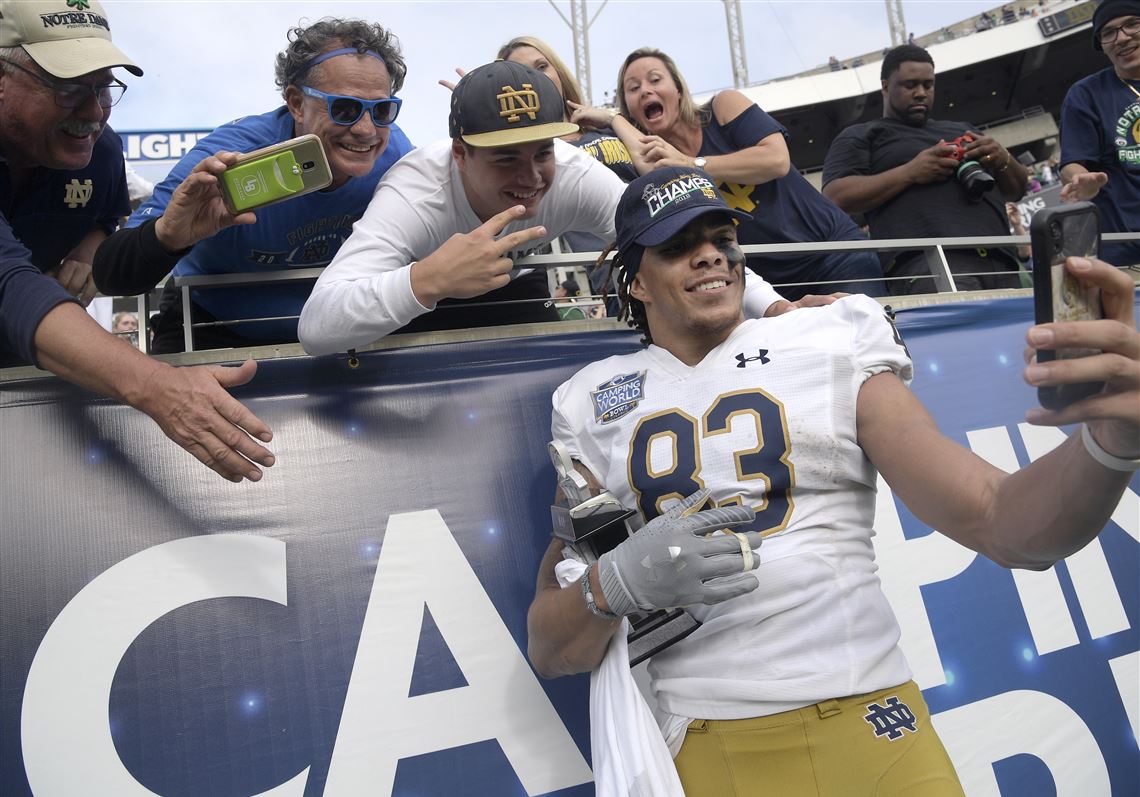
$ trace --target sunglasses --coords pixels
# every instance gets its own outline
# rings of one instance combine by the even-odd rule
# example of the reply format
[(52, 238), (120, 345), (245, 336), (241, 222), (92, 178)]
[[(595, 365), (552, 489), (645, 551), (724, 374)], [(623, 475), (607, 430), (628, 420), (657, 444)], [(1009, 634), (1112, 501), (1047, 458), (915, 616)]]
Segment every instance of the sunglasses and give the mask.
[(116, 104), (127, 88), (121, 81), (114, 79), (108, 83), (95, 85), (77, 82), (53, 80), (38, 74), (10, 60), (1, 58), (2, 62), (24, 73), (52, 91), (57, 106), (70, 109), (82, 106), (93, 95), (101, 108), (107, 109)]
[(379, 127), (388, 126), (394, 122), (398, 115), (403, 101), (398, 98), (386, 98), (374, 100), (366, 100), (349, 96), (329, 94), (319, 91), (303, 84), (300, 88), (305, 95), (326, 101), (328, 117), (337, 125), (350, 126), (356, 124), (366, 111), (370, 112), (373, 123)]

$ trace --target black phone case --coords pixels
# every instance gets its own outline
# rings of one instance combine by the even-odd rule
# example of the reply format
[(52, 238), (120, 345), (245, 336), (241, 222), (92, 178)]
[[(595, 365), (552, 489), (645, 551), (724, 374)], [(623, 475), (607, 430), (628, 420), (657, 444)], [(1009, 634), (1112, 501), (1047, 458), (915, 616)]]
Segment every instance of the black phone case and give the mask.
[[(1052, 264), (1058, 252), (1058, 247), (1051, 232), (1051, 223), (1067, 216), (1085, 214), (1093, 216), (1097, 220), (1096, 257), (1100, 257), (1099, 210), (1090, 202), (1079, 202), (1043, 209), (1033, 216), (1030, 227), (1030, 234), (1033, 262), (1033, 287), (1035, 324), (1051, 323), (1054, 319), (1052, 292)], [(1055, 386), (1038, 387), (1038, 400), (1043, 407), (1052, 410), (1058, 410), (1080, 399), (1097, 393), (1104, 387), (1102, 382), (1067, 385), (1062, 388)], [(1043, 349), (1037, 351), (1038, 362), (1047, 362), (1056, 358), (1053, 350)]]

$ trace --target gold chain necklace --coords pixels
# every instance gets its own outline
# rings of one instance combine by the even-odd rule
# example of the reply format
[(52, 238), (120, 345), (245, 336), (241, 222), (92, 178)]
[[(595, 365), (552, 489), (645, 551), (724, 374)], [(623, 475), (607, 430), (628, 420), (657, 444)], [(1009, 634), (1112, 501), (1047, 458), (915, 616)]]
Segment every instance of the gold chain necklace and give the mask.
[(1139, 90), (1124, 79), (1118, 76), (1118, 78), (1127, 88), (1131, 90), (1134, 95), (1140, 100), (1140, 90)]

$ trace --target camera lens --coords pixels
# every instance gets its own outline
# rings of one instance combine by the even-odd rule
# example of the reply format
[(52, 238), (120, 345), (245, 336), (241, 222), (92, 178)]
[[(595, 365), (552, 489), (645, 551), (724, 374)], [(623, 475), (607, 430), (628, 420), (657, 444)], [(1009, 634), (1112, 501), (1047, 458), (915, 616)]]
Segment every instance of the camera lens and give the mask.
[(1059, 247), (1063, 240), (1061, 225), (1057, 222), (1050, 223), (1050, 233), (1054, 247)]
[(957, 179), (966, 191), (969, 198), (976, 201), (980, 199), (982, 195), (993, 188), (996, 180), (976, 161), (970, 160), (961, 163), (956, 172)]
[(301, 167), (303, 171), (312, 170), (315, 166), (315, 162), (311, 161), (307, 161), (302, 163)]

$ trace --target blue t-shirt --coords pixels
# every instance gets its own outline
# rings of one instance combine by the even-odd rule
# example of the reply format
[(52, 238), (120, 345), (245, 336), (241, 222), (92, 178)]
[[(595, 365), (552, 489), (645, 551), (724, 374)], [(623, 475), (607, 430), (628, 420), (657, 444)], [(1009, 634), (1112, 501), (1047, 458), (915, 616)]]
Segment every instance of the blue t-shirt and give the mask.
[[(383, 173), (413, 147), (399, 127), (391, 125), (388, 144), (367, 176), (351, 178), (336, 190), (315, 192), (256, 211), (257, 221), (251, 225), (229, 227), (195, 245), (172, 270), (176, 276), (237, 273), (317, 267), (327, 265), (351, 232), (352, 225), (364, 212)], [(257, 116), (244, 117), (214, 130), (188, 153), (155, 189), (153, 196), (129, 218), (127, 228), (161, 216), (173, 192), (202, 159), (218, 151), (248, 152), (294, 137), (294, 121), (285, 107)], [(282, 284), (193, 291), (193, 301), (219, 320), (298, 315), (312, 290), (312, 283)], [(297, 320), (237, 324), (231, 330), (244, 337), (269, 340), (296, 339)]]
[(32, 262), (43, 272), (57, 267), (67, 254), (92, 230), (102, 228), (109, 236), (117, 228), (119, 220), (130, 213), (121, 139), (110, 127), (106, 127), (95, 143), (88, 166), (74, 170), (57, 170), (39, 167), (18, 193), (13, 190), (6, 162), (0, 165), (0, 209), (16, 238), (31, 252)]
[[(1110, 67), (1077, 82), (1068, 91), (1061, 108), (1061, 165), (1078, 162), (1090, 171), (1104, 171), (1109, 179), (1093, 200), (1100, 212), (1102, 232), (1127, 232), (1140, 230), (1140, 100), (1129, 85), (1140, 89), (1140, 81), (1133, 81), (1127, 86)], [(1140, 264), (1140, 242), (1124, 244), (1102, 244), (1102, 254), (1105, 260), (1116, 265)]]
[[(738, 240), (743, 244), (786, 243), (861, 240), (867, 238), (849, 216), (810, 184), (796, 169), (794, 163), (784, 177), (756, 185), (721, 182), (719, 188), (728, 205), (747, 212), (753, 221), (741, 221), (738, 227)], [(732, 153), (754, 145), (775, 132), (787, 137), (787, 130), (758, 106), (754, 105), (723, 126), (713, 116), (703, 128), (703, 138), (699, 155), (707, 156)], [(800, 258), (814, 263), (815, 255), (804, 258), (781, 256), (772, 262), (786, 268)], [(762, 263), (767, 258), (762, 257), (757, 260)]]

